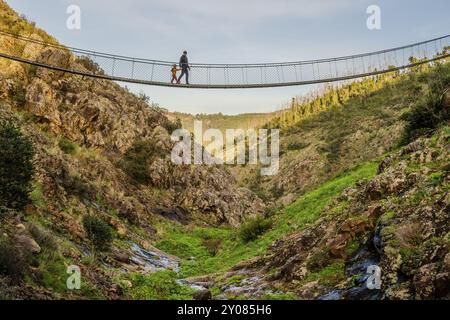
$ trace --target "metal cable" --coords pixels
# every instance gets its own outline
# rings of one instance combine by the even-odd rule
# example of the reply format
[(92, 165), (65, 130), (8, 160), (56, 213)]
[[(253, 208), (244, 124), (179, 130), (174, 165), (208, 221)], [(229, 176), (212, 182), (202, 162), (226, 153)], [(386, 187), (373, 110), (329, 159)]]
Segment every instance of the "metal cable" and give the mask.
[[(219, 89), (279, 87), (286, 86), (292, 86), (340, 81), (376, 75), (408, 68), (438, 60), (448, 58), (449, 54), (445, 54), (438, 51), (450, 45), (450, 35), (401, 47), (369, 53), (334, 58), (304, 61), (279, 63), (249, 64), (202, 64), (196, 63), (190, 64), (191, 70), (189, 71), (190, 85), (179, 85), (170, 83), (171, 77), (170, 70), (175, 63), (171, 62), (128, 57), (97, 52), (48, 43), (27, 37), (15, 35), (0, 30), (0, 37), (8, 37), (18, 42), (25, 47), (28, 43), (38, 44), (45, 50), (61, 50), (72, 53), (76, 60), (66, 64), (57, 59), (44, 58), (45, 55), (35, 58), (24, 56), (24, 52), (16, 55), (5, 52), (0, 52), (0, 57), (36, 66), (85, 76), (124, 82), (161, 86), (189, 88)], [(408, 48), (414, 54), (416, 45), (420, 54), (420, 46), (425, 48), (424, 56), (419, 56), (417, 64), (406, 61), (405, 52)], [(435, 48), (433, 55), (427, 58), (428, 50)], [(397, 55), (403, 56), (403, 60), (399, 65)], [(378, 69), (374, 65), (374, 61), (378, 61)], [(390, 68), (394, 62), (396, 68)], [(301, 68), (305, 64), (309, 68)]]

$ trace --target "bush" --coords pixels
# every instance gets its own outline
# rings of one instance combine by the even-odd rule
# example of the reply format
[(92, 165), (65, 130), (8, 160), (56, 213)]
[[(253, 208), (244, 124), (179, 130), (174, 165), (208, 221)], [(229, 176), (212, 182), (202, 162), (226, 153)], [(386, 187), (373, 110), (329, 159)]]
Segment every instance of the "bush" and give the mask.
[(139, 99), (148, 104), (150, 103), (150, 97), (146, 95), (142, 90), (141, 92), (139, 92), (137, 96), (138, 98)]
[(22, 107), (25, 105), (26, 101), (26, 91), (25, 86), (22, 82), (18, 82), (15, 87), (10, 90), (9, 94), (17, 107)]
[(258, 218), (251, 219), (241, 226), (239, 233), (240, 237), (244, 242), (248, 242), (256, 240), (257, 238), (271, 228), (272, 224), (272, 222), (268, 219), (266, 219), (262, 217), (256, 217)]
[(163, 126), (167, 131), (170, 134), (172, 134), (175, 130), (183, 128), (182, 127), (182, 123), (180, 119), (178, 118), (177, 117), (176, 121), (172, 122), (173, 121), (167, 120), (163, 125)]
[(68, 194), (74, 195), (80, 198), (84, 198), (91, 199), (96, 195), (95, 191), (91, 184), (89, 183), (84, 179), (78, 176), (73, 175), (75, 176), (69, 176), (68, 179), (64, 180), (63, 185)]
[(429, 135), (440, 125), (450, 120), (450, 99), (448, 95), (448, 92), (450, 84), (450, 77), (441, 75), (438, 74), (437, 79), (433, 79), (430, 84), (429, 94), (425, 98), (420, 100), (412, 109), (409, 113), (405, 114), (403, 118), (407, 122), (403, 139), (403, 143), (406, 144), (423, 135)]
[(320, 250), (312, 255), (312, 257), (308, 260), (307, 265), (308, 270), (311, 272), (316, 272), (321, 270), (329, 265), (333, 262), (328, 249), (324, 249), (326, 250)]
[(78, 63), (82, 65), (85, 68), (92, 73), (100, 75), (104, 75), (104, 72), (99, 65), (99, 64), (96, 63), (91, 59), (88, 57), (84, 56), (82, 57), (76, 57), (76, 63)]
[(8, 122), (2, 122), (0, 126), (0, 201), (3, 206), (20, 211), (31, 202), (30, 195), (32, 188), (32, 180), (34, 172), (34, 166), (33, 162), (34, 152), (32, 142), (21, 134), (20, 130), (12, 124)]
[(297, 150), (301, 150), (307, 148), (310, 144), (311, 143), (299, 142), (290, 142), (287, 146), (287, 150), (292, 151)]
[(0, 242), (0, 274), (9, 276), (12, 280), (17, 281), (21, 280), (23, 276), (28, 269), (32, 259), (32, 255), (31, 253), (15, 243), (13, 239), (5, 240)]
[(220, 249), (221, 245), (221, 241), (218, 239), (203, 239), (202, 241), (202, 245), (207, 249), (208, 253), (212, 256), (216, 256), (216, 255)]
[(10, 220), (18, 215), (17, 211), (14, 210), (0, 205), (0, 224), (4, 221)]
[(136, 300), (185, 300), (192, 299), (192, 291), (188, 286), (179, 284), (176, 280), (176, 272), (165, 270), (167, 271), (161, 271), (148, 275), (138, 274), (134, 274), (131, 279), (134, 286), (130, 290), (132, 298)]
[(112, 230), (107, 223), (100, 219), (93, 216), (88, 215), (83, 217), (83, 226), (85, 230), (95, 249), (99, 251), (107, 251), (110, 247), (111, 243), (113, 239), (113, 234)]
[(163, 155), (163, 150), (158, 146), (154, 143), (148, 140), (138, 140), (128, 149), (120, 163), (121, 168), (125, 171), (126, 174), (130, 177), (136, 182), (140, 184), (147, 184), (151, 183), (151, 179), (148, 167), (155, 158)]
[(77, 146), (72, 142), (66, 138), (61, 138), (58, 143), (59, 148), (65, 153), (68, 154), (73, 155), (75, 154), (77, 150)]

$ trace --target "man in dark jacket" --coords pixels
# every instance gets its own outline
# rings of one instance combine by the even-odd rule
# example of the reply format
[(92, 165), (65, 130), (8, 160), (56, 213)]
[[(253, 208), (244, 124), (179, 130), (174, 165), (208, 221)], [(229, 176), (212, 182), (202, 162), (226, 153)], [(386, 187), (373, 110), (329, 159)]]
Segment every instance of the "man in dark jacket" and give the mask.
[(189, 85), (189, 73), (190, 67), (188, 62), (187, 51), (184, 51), (182, 56), (181, 56), (179, 64), (182, 72), (181, 73), (178, 79), (178, 83), (180, 83), (181, 80), (184, 75), (186, 75), (186, 84)]

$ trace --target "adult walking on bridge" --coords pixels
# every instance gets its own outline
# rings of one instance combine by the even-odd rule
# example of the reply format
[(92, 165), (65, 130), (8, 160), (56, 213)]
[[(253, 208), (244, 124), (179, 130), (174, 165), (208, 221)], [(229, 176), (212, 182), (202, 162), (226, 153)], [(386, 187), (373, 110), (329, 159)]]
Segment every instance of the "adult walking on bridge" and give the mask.
[(189, 85), (189, 72), (190, 68), (187, 55), (187, 51), (184, 51), (182, 56), (181, 56), (179, 64), (182, 72), (181, 73), (178, 79), (178, 85), (185, 74), (186, 77), (186, 84)]

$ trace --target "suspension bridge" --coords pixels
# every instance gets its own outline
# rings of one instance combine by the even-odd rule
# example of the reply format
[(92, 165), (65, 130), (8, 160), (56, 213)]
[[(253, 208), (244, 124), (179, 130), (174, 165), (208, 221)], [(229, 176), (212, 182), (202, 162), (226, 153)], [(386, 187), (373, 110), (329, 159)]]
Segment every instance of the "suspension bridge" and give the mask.
[(131, 83), (159, 86), (204, 89), (228, 89), (261, 88), (305, 85), (341, 81), (379, 75), (385, 73), (403, 70), (424, 64), (430, 64), (438, 60), (450, 58), (450, 35), (391, 49), (361, 54), (324, 59), (281, 63), (241, 64), (208, 64), (194, 63), (190, 64), (190, 84), (170, 84), (170, 70), (176, 62), (172, 62), (137, 58), (110, 54), (75, 48), (50, 43), (24, 36), (16, 35), (0, 30), (0, 38), (9, 38), (19, 48), (24, 48), (28, 45), (32, 45), (41, 51), (48, 49), (69, 51), (76, 57), (75, 61), (88, 61), (93, 67), (87, 69), (83, 63), (68, 63), (47, 62), (38, 56), (34, 58), (23, 53), (15, 55), (0, 48), (0, 57), (35, 66), (78, 75)]

